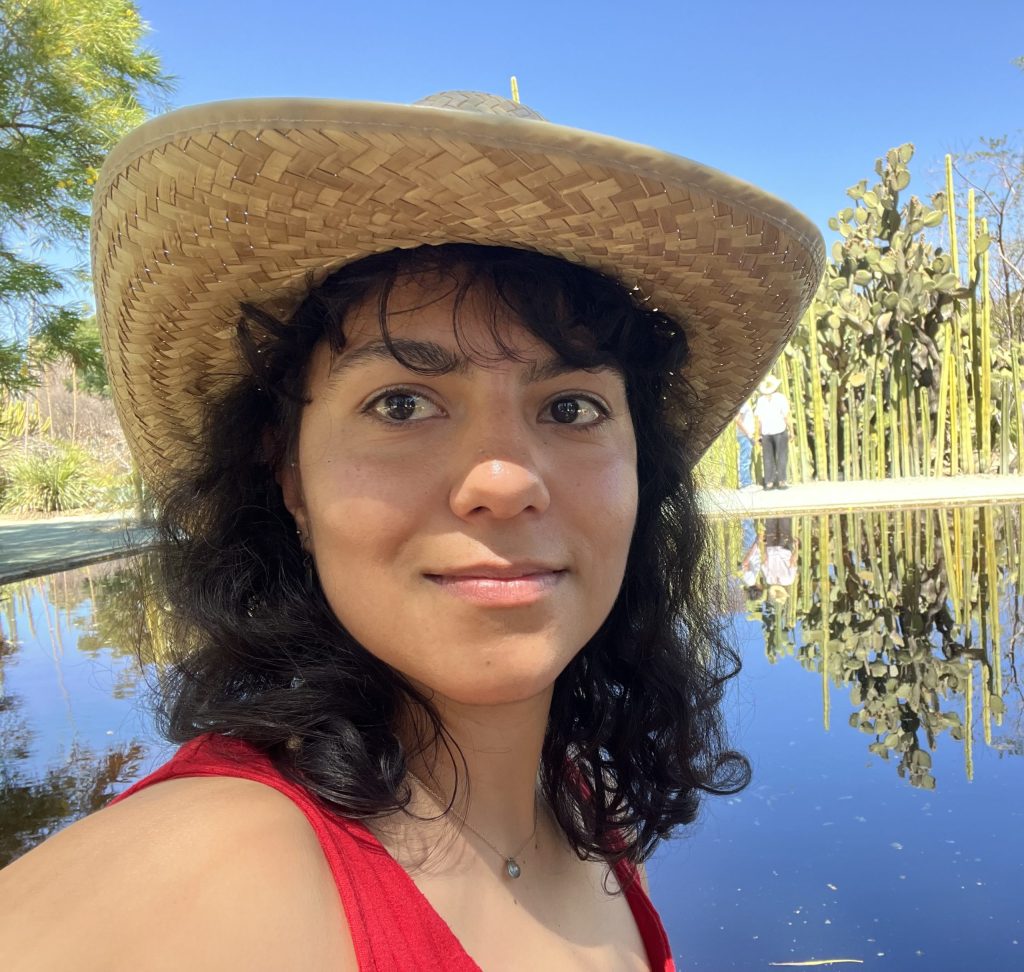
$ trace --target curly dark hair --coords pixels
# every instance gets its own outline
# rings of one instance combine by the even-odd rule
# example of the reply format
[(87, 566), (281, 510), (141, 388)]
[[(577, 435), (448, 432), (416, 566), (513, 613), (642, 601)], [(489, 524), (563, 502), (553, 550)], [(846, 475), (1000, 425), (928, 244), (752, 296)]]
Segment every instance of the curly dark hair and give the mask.
[[(455, 753), (431, 701), (352, 638), (332, 611), (305, 559), (274, 472), (293, 455), (304, 405), (307, 366), (313, 349), (325, 340), (337, 354), (343, 347), (346, 312), (368, 301), (376, 301), (386, 342), (388, 298), (400, 274), (431, 275), (456, 287), (456, 310), (470, 291), (514, 312), (527, 330), (576, 367), (614, 366), (623, 374), (637, 446), (638, 510), (623, 584), (607, 620), (556, 680), (542, 756), (543, 792), (568, 840), (581, 858), (643, 862), (672, 830), (695, 819), (701, 793), (734, 794), (750, 781), (749, 762), (727, 747), (720, 708), (725, 683), (740, 667), (726, 636), (716, 571), (710, 565), (706, 524), (697, 508), (689, 437), (699, 405), (680, 375), (688, 348), (681, 326), (609, 276), (540, 253), (495, 246), (447, 244), (389, 251), (348, 264), (313, 289), (287, 322), (253, 306), (244, 306), (237, 336), (243, 368), (226, 393), (209, 406), (190, 470), (165, 490), (157, 515), (159, 596), (166, 607), (174, 655), (159, 677), (156, 704), (159, 728), (174, 743), (211, 731), (245, 739), (267, 753), (280, 771), (352, 818), (372, 818), (404, 809), (411, 799), (405, 773), (409, 753), (395, 730), (415, 712), (427, 729), (419, 744)], [(502, 352), (515, 353), (503, 345), (492, 313), (492, 330)]]

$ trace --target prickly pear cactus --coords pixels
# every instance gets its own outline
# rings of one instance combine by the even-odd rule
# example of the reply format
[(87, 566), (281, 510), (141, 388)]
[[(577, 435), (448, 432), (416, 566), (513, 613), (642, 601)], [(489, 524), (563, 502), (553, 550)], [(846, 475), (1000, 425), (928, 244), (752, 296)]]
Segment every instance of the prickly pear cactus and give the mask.
[[(853, 205), (840, 210), (828, 225), (842, 237), (834, 243), (827, 271), (815, 299), (786, 352), (801, 363), (809, 376), (807, 410), (814, 423), (807, 431), (816, 478), (850, 477), (856, 471), (842, 468), (867, 447), (862, 435), (885, 435), (879, 417), (902, 387), (928, 389), (929, 410), (935, 414), (944, 322), (960, 312), (967, 293), (953, 271), (950, 257), (930, 241), (925, 231), (937, 229), (945, 219), (945, 195), (939, 192), (925, 202), (915, 196), (903, 197), (911, 182), (909, 167), (914, 147), (909, 143), (890, 150), (874, 167), (880, 181), (870, 188), (866, 179), (846, 190)], [(838, 457), (839, 470), (820, 469), (828, 451), (814, 439), (836, 434), (843, 440), (833, 453)], [(855, 414), (862, 406), (871, 409), (868, 421)], [(873, 401), (880, 388), (885, 402)], [(918, 396), (910, 407), (921, 407)]]

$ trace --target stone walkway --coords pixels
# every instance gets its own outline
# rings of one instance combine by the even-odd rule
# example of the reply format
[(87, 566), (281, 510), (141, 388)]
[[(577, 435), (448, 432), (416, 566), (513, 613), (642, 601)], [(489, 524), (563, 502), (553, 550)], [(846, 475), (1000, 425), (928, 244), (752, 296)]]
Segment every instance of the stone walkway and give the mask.
[[(943, 478), (796, 484), (784, 491), (765, 491), (758, 486), (744, 491), (710, 490), (703, 494), (703, 508), (713, 517), (750, 517), (821, 512), (840, 512), (856, 509), (979, 505), (1003, 503), (1024, 503), (1024, 476), (995, 476), (980, 475)], [(150, 533), (124, 513), (27, 520), (0, 519), (0, 584), (65, 570), (119, 557), (144, 549), (150, 541)]]
[(972, 475), (940, 478), (916, 478), (869, 481), (817, 482), (792, 485), (785, 490), (766, 491), (757, 486), (744, 490), (709, 490), (704, 495), (703, 507), (709, 515), (717, 517), (754, 517), (788, 514), (913, 507), (966, 506), (1009, 503), (1024, 503), (1024, 476)]
[(144, 549), (151, 539), (148, 530), (139, 526), (129, 514), (117, 513), (28, 520), (0, 519), (0, 584), (75, 568), (120, 557)]

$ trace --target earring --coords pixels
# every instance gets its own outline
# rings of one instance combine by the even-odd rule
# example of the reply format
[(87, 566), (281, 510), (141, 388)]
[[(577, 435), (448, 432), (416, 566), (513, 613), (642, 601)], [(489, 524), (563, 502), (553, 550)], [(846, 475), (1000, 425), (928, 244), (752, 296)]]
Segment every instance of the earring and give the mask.
[(314, 574), (315, 564), (311, 552), (307, 549), (308, 536), (303, 534), (301, 528), (297, 528), (296, 532), (303, 555), (302, 560), (305, 573), (305, 581), (307, 589), (312, 590), (314, 586)]

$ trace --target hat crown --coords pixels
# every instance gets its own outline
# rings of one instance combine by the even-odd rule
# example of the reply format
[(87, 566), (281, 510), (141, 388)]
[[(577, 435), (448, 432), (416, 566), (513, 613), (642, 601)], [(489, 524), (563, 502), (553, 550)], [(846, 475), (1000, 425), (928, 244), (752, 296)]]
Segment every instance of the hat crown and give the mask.
[(518, 102), (485, 92), (454, 90), (440, 92), (426, 97), (414, 103), (417, 106), (435, 107), (444, 109), (495, 115), (507, 115), (536, 120), (547, 121), (540, 113)]

